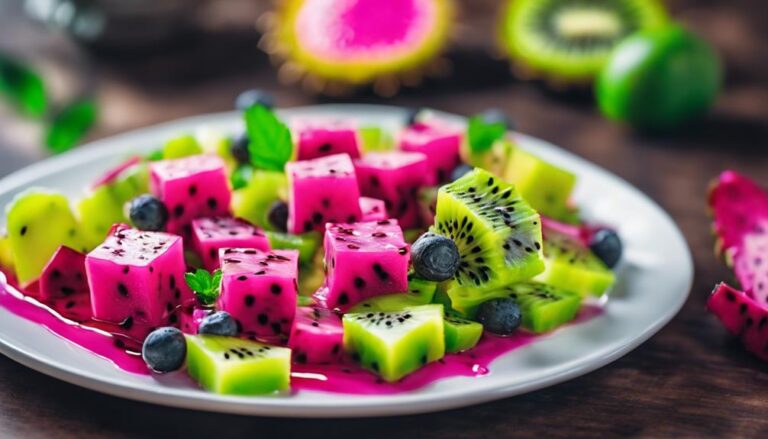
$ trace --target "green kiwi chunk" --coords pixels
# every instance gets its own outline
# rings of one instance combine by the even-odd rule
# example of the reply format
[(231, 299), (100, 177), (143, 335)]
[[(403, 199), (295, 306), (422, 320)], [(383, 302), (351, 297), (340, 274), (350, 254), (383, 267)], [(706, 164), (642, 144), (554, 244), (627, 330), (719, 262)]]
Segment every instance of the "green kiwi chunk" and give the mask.
[(550, 331), (574, 319), (581, 306), (581, 296), (577, 293), (553, 286), (537, 282), (526, 282), (509, 286), (504, 289), (504, 296), (514, 298), (520, 307), (522, 316), (522, 327), (531, 332), (541, 333)]
[(442, 305), (423, 305), (393, 312), (373, 311), (345, 314), (343, 318), (344, 336), (344, 348), (364, 367), (376, 373), (389, 382), (394, 382), (428, 363), (442, 358), (445, 353), (445, 339)]
[(424, 280), (409, 274), (408, 281), (408, 291), (405, 293), (388, 294), (375, 297), (359, 302), (348, 311), (351, 312), (361, 312), (373, 310), (378, 311), (398, 311), (409, 307), (431, 304), (437, 288), (437, 283), (430, 281)]
[(246, 186), (233, 192), (232, 207), (234, 216), (242, 218), (266, 230), (274, 230), (274, 226), (268, 221), (268, 212), (273, 203), (278, 200), (285, 200), (287, 196), (287, 179), (283, 172), (259, 170), (254, 170), (250, 180)]
[(461, 260), (459, 268), (453, 278), (447, 292), (455, 304), (465, 307), (480, 303), (487, 299), (485, 292), (494, 290), (508, 284), (529, 279), (544, 270), (542, 247), (541, 221), (537, 212), (529, 206), (512, 185), (484, 170), (477, 168), (450, 184), (442, 187), (438, 192), (435, 222), (432, 231), (452, 239), (457, 245)]
[(570, 215), (569, 199), (576, 182), (576, 176), (570, 172), (545, 161), (533, 154), (516, 147), (511, 154), (505, 170), (504, 178), (513, 183), (525, 200), (542, 215), (559, 220), (563, 220)]
[(197, 155), (203, 153), (203, 149), (195, 137), (190, 134), (183, 134), (170, 139), (166, 141), (163, 147), (163, 159), (174, 159)]
[(270, 231), (266, 231), (265, 233), (270, 243), (271, 249), (284, 249), (299, 250), (299, 261), (305, 265), (311, 264), (320, 245), (321, 237), (318, 232), (312, 232), (299, 235), (294, 235), (285, 233)]
[(239, 338), (209, 335), (187, 335), (187, 370), (190, 376), (204, 388), (215, 393), (238, 395), (253, 395), (270, 393), (288, 389), (290, 384), (291, 353), (290, 349), (267, 345)]
[(475, 346), (479, 341), (483, 331), (483, 327), (480, 323), (454, 316), (446, 315), (444, 318), (446, 352), (452, 353), (459, 352), (469, 349)]
[(609, 290), (615, 281), (615, 275), (604, 263), (579, 241), (558, 233), (548, 231), (544, 240), (544, 256), (546, 260), (546, 267), (544, 272), (537, 276), (535, 280), (566, 290), (576, 292), (584, 296), (590, 295), (595, 296), (601, 296)]

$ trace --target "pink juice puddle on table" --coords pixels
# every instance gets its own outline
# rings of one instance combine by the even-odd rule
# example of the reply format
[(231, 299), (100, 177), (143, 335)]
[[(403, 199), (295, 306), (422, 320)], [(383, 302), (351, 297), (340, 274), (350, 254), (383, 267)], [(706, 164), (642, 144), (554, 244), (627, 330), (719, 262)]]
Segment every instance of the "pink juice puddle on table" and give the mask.
[[(410, 391), (424, 387), (440, 379), (459, 376), (480, 377), (489, 373), (493, 360), (507, 353), (535, 342), (548, 335), (535, 335), (521, 331), (509, 337), (484, 335), (476, 347), (464, 352), (446, 355), (443, 359), (429, 364), (395, 383), (389, 383), (345, 358), (337, 363), (321, 365), (292, 364), (292, 391), (308, 390), (347, 394), (396, 394)], [(12, 313), (40, 325), (60, 337), (96, 355), (109, 361), (122, 370), (133, 373), (146, 375), (150, 373), (140, 356), (138, 343), (123, 336), (115, 325), (91, 319), (90, 302), (86, 297), (79, 300), (68, 298), (58, 299), (45, 303), (38, 300), (33, 291), (26, 295), (10, 284), (0, 271), (0, 306)], [(585, 305), (571, 325), (585, 322), (601, 315), (604, 309), (595, 305)]]

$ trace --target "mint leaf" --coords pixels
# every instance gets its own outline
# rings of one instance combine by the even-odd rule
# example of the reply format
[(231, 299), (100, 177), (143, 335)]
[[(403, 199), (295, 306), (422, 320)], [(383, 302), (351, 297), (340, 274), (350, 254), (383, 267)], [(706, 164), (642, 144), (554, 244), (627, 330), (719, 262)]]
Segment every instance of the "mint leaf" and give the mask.
[(253, 167), (249, 164), (242, 164), (237, 166), (234, 171), (230, 175), (230, 182), (232, 186), (233, 190), (237, 190), (246, 187), (252, 179), (253, 171)]
[(496, 141), (504, 137), (507, 129), (506, 125), (502, 122), (486, 123), (481, 116), (474, 116), (469, 119), (467, 131), (467, 135), (469, 147), (472, 153), (482, 153), (489, 150)]
[(253, 105), (245, 110), (244, 115), (246, 127), (250, 142), (248, 147), (252, 165), (257, 168), (268, 170), (283, 171), (285, 165), (291, 158), (293, 147), (290, 131), (286, 125), (278, 119), (272, 111), (262, 105)]
[(194, 272), (185, 273), (185, 280), (188, 286), (194, 291), (199, 302), (204, 305), (212, 305), (218, 297), (219, 293), (220, 283), (222, 274), (221, 270), (217, 270), (212, 274), (203, 269), (198, 269)]

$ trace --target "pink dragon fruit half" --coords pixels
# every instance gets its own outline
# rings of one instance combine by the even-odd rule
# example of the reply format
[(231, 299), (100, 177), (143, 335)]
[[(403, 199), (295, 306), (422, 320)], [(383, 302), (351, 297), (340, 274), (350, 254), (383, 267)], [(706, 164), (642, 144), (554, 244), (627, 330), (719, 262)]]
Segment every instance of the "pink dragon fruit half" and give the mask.
[(39, 279), (39, 294), (42, 300), (49, 300), (79, 295), (87, 295), (89, 291), (85, 269), (85, 255), (66, 246), (61, 246), (54, 254), (49, 262), (44, 268)]
[(721, 282), (715, 288), (708, 300), (707, 306), (710, 311), (717, 316), (729, 332), (740, 338), (746, 349), (764, 361), (768, 361), (768, 308), (758, 302), (744, 292), (735, 289)]
[(201, 258), (206, 269), (212, 271), (219, 268), (219, 249), (226, 248), (252, 248), (266, 251), (270, 250), (269, 242), (262, 230), (241, 219), (229, 217), (208, 217), (192, 220), (192, 248)]
[(399, 142), (400, 149), (404, 151), (424, 153), (427, 159), (428, 172), (424, 183), (428, 186), (434, 186), (448, 181), (454, 168), (461, 162), (460, 153), (460, 148), (462, 141), (462, 135), (461, 130), (451, 126), (434, 122), (428, 123), (416, 123), (406, 128), (401, 134)]
[(428, 170), (426, 156), (421, 153), (392, 151), (388, 152), (368, 153), (362, 158), (355, 161), (355, 170), (360, 190), (363, 195), (381, 199), (385, 202), (386, 210), (391, 217), (397, 219), (401, 227), (406, 229), (418, 227), (420, 223), (420, 214), (417, 196), (420, 188), (424, 185)]
[(347, 154), (352, 158), (361, 157), (356, 126), (350, 122), (332, 120), (316, 121), (302, 121), (293, 125), (293, 134), (296, 139), (297, 151), (297, 160), (309, 160), (321, 157), (338, 154)]
[(343, 329), (341, 318), (333, 312), (326, 309), (307, 307), (301, 307), (297, 309), (290, 335), (288, 345), (291, 349), (294, 360), (298, 363), (330, 363), (336, 361), (342, 353)]
[(167, 206), (169, 217), (166, 228), (167, 232), (180, 235), (188, 242), (191, 237), (191, 220), (201, 217), (218, 216), (227, 216), (230, 211), (231, 192), (224, 163), (219, 157), (212, 155), (197, 155), (179, 159), (154, 162), (150, 165), (151, 176), (150, 181), (150, 190)]
[(196, 300), (184, 281), (185, 267), (182, 240), (178, 236), (165, 233), (116, 228), (114, 233), (107, 237), (105, 241), (87, 255), (85, 263), (94, 318), (119, 325), (135, 338), (141, 339), (154, 328), (168, 324), (174, 324), (178, 318), (175, 311), (179, 306), (192, 303)]
[(362, 214), (361, 221), (365, 222), (372, 221), (376, 221), (388, 219), (388, 215), (384, 201), (379, 199), (360, 196), (360, 206)]
[(709, 204), (713, 218), (714, 232), (718, 238), (716, 250), (725, 257), (726, 262), (733, 267), (736, 277), (745, 293), (764, 306), (768, 306), (768, 193), (749, 179), (733, 171), (724, 171), (709, 191)]
[(339, 154), (311, 160), (290, 162), (285, 166), (290, 188), (288, 206), (288, 232), (298, 234), (314, 230), (323, 231), (327, 222), (354, 222), (360, 220), (361, 214), (359, 201), (360, 195), (352, 161), (347, 154)]
[(361, 301), (370, 297), (385, 294), (406, 292), (408, 287), (407, 274), (410, 257), (409, 247), (404, 241), (402, 231), (395, 219), (373, 222), (363, 222), (351, 224), (328, 224), (324, 239), (326, 275), (325, 284), (315, 294), (315, 298), (319, 304), (328, 309), (338, 308), (344, 310)]
[(221, 293), (217, 302), (217, 308), (229, 312), (237, 321), (242, 331), (242, 335), (258, 339), (273, 340), (289, 334), (297, 307), (298, 281), (298, 264), (299, 252), (295, 250), (277, 250), (266, 252), (254, 249), (228, 248), (220, 250), (219, 254), (222, 272)]

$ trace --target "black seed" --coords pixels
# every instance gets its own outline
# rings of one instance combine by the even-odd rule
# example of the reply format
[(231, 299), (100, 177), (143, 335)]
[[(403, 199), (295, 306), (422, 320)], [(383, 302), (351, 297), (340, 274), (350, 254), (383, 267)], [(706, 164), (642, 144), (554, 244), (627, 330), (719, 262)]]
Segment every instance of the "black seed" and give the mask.
[(254, 296), (249, 294), (245, 296), (244, 301), (245, 305), (249, 307), (253, 305), (255, 301), (255, 297)]
[(194, 196), (197, 192), (197, 188), (196, 185), (191, 185), (188, 190), (190, 196)]
[(119, 324), (119, 326), (125, 329), (130, 329), (133, 325), (133, 318), (131, 317), (129, 317)]
[(307, 232), (312, 231), (313, 228), (312, 223), (311, 221), (305, 221), (304, 224), (304, 231)]
[(117, 287), (119, 295), (126, 297), (128, 296), (129, 292), (126, 286), (122, 283), (118, 283)]
[(257, 317), (258, 324), (265, 325), (268, 323), (268, 316), (265, 314), (259, 314)]
[(332, 147), (333, 146), (329, 143), (325, 143), (318, 147), (318, 151), (322, 153), (326, 153), (331, 151)]
[(243, 275), (239, 276), (237, 278), (238, 281), (243, 281), (247, 280), (247, 276)]
[(182, 205), (177, 205), (174, 209), (174, 216), (178, 218), (181, 217), (184, 213), (184, 206)]
[(211, 197), (210, 196), (207, 200), (207, 204), (210, 209), (212, 210), (216, 209), (217, 205), (217, 201), (215, 198)]
[(296, 355), (296, 362), (300, 364), (304, 364), (307, 362), (307, 358), (306, 354), (302, 352), (298, 352)]
[(270, 288), (271, 293), (275, 295), (279, 295), (282, 291), (282, 288), (277, 284), (272, 284)]
[(423, 355), (420, 360), (421, 360), (421, 364), (426, 364), (427, 362), (427, 356), (425, 355)]
[(364, 288), (366, 283), (365, 283), (364, 279), (360, 278), (361, 277), (356, 277), (354, 280), (354, 284), (356, 288), (361, 289), (363, 289)]
[(347, 304), (349, 301), (349, 299), (346, 293), (341, 293), (338, 299), (338, 303), (342, 305)]
[(20, 231), (20, 235), (23, 236), (26, 234), (27, 230), (27, 226), (25, 225), (21, 227)]
[(60, 290), (61, 290), (61, 292), (64, 296), (68, 296), (75, 293), (75, 291), (73, 288), (65, 286), (62, 286)]
[(373, 362), (371, 363), (371, 367), (374, 371), (378, 372), (379, 370), (379, 366), (377, 362)]
[(271, 325), (271, 327), (273, 331), (275, 334), (279, 334), (281, 331), (281, 325), (277, 322), (273, 322)]

